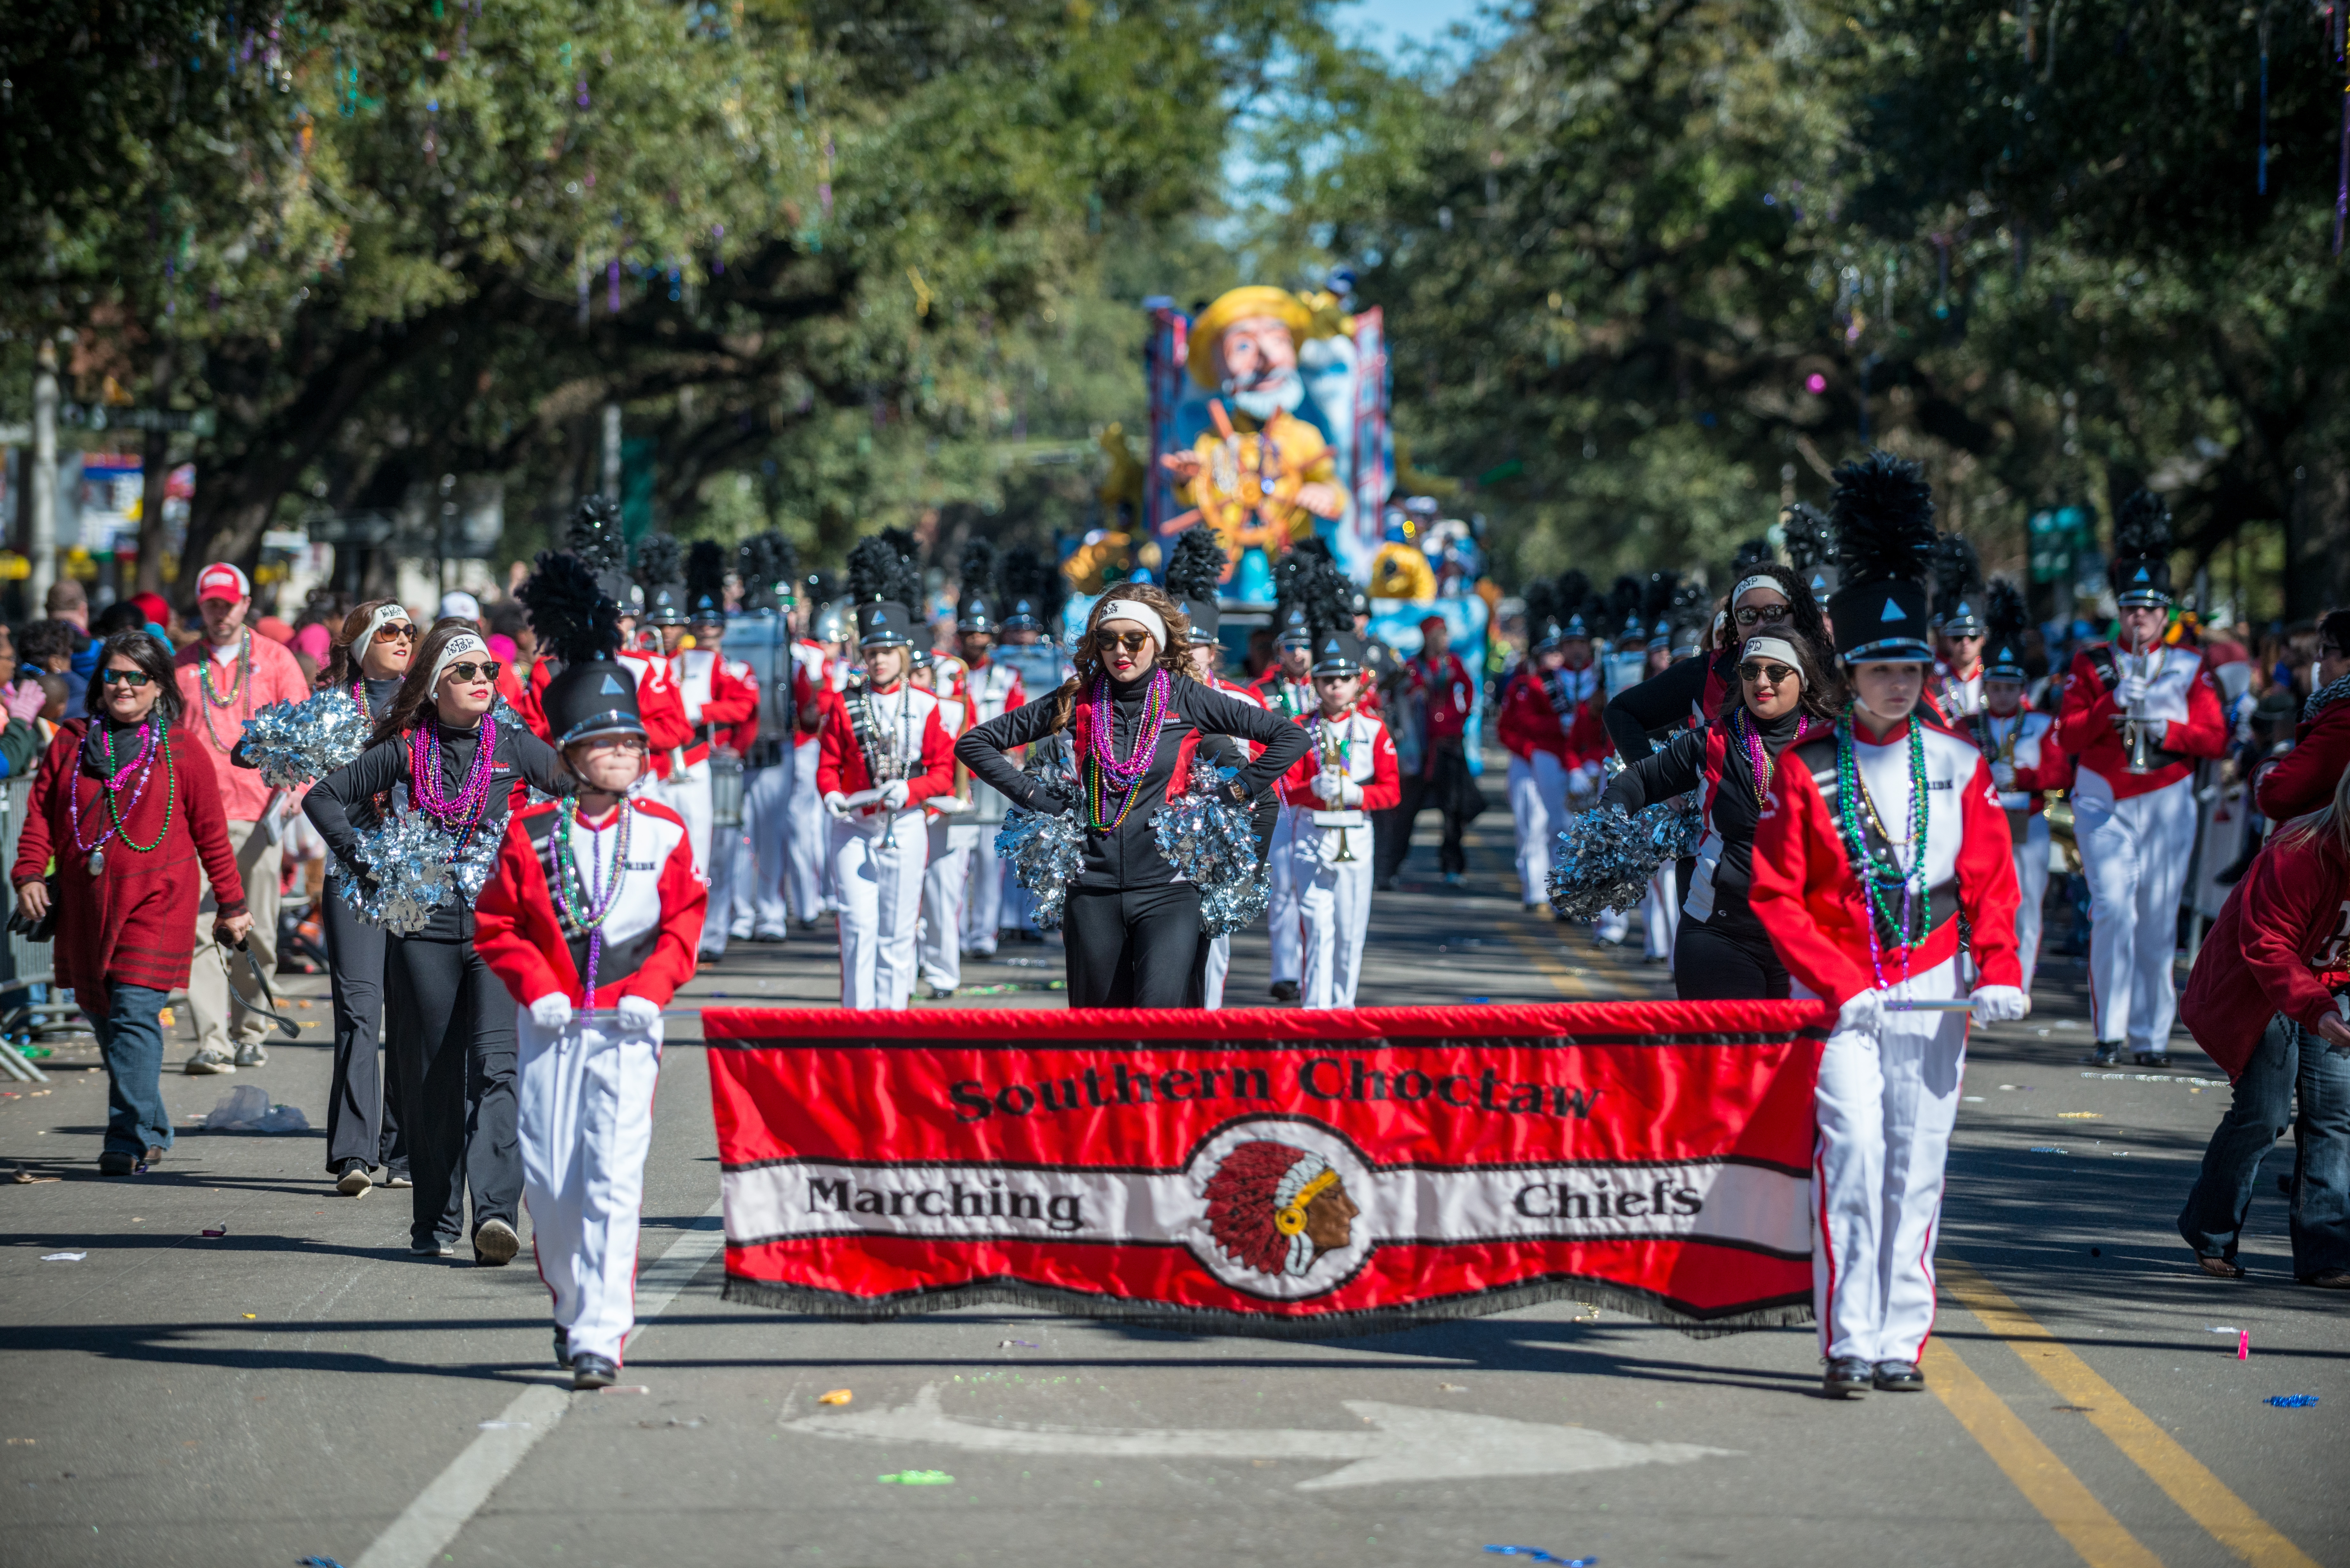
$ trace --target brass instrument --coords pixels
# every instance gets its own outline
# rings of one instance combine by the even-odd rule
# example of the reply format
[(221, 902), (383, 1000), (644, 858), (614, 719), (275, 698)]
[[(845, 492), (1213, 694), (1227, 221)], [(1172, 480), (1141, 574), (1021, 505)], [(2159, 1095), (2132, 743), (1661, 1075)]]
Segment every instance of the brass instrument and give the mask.
[[(1342, 723), (1337, 725), (1326, 723), (1320, 726), (1323, 771), (1326, 774), (1335, 774), (1343, 781), (1347, 775), (1346, 748), (1347, 741)], [(1337, 850), (1332, 859), (1333, 864), (1351, 863), (1358, 858), (1351, 851), (1348, 835), (1349, 824), (1343, 819), (1336, 825), (1339, 836)], [(1333, 813), (1347, 818), (1353, 815), (1343, 810), (1343, 782), (1340, 801), (1331, 804)]]
[[(2131, 704), (2124, 729), (2124, 739), (2127, 753), (2126, 772), (2139, 776), (2155, 770), (2153, 726), (2144, 712), (2142, 701)], [(2127, 656), (2136, 666), (2131, 672), (2142, 680), (2147, 677), (2147, 662), (2151, 655), (2146, 652), (2135, 652)]]

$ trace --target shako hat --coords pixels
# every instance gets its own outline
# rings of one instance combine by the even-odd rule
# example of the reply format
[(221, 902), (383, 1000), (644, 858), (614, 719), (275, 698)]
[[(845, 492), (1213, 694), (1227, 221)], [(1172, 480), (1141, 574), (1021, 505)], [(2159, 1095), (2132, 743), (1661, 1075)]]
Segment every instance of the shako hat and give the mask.
[(1944, 535), (1937, 542), (1934, 573), (1934, 624), (1945, 636), (1984, 636), (1984, 583), (1977, 550), (1970, 542), (1957, 535)]
[(1785, 508), (1782, 524), (1790, 563), (1810, 589), (1816, 604), (1825, 610), (1841, 583), (1841, 573), (1837, 565), (1835, 535), (1827, 515), (1807, 503), (1796, 502)]
[(1985, 675), (1990, 678), (2023, 681), (2027, 680), (2025, 636), (2030, 620), (2022, 590), (2006, 579), (1993, 579), (1985, 592), (1987, 637), (1984, 654)]
[(956, 615), (957, 628), (966, 632), (993, 634), (1000, 630), (999, 596), (996, 584), (996, 551), (992, 542), (975, 538), (965, 543), (959, 562), (959, 594)]
[(1877, 660), (1931, 662), (1934, 656), (1929, 640), (1927, 579), (1936, 545), (1931, 493), (1918, 463), (1876, 450), (1836, 469), (1829, 517), (1837, 536), (1842, 583), (1829, 602), (1838, 655), (1850, 663)]
[(685, 621), (686, 591), (683, 579), (683, 553), (677, 541), (667, 533), (650, 533), (639, 542), (633, 571), (635, 581), (644, 593), (643, 619), (651, 626), (682, 625)]
[(1196, 524), (1178, 535), (1165, 560), (1163, 587), (1169, 595), (1180, 603), (1190, 623), (1190, 643), (1206, 646), (1219, 641), (1220, 624), (1219, 587), (1229, 560), (1212, 528), (1205, 523)]
[(532, 627), (544, 646), (563, 664), (540, 696), (548, 732), (557, 749), (598, 733), (644, 733), (634, 672), (613, 657), (620, 642), (619, 609), (586, 563), (572, 556), (543, 552), (536, 559), (535, 573), (516, 593), (530, 612)]
[(847, 574), (860, 648), (914, 645), (912, 604), (920, 596), (920, 583), (911, 561), (885, 532), (861, 539), (848, 555)]
[(1361, 673), (1366, 667), (1367, 650), (1361, 639), (1350, 630), (1330, 628), (1319, 632), (1314, 644), (1311, 673), (1315, 677), (1345, 676)]
[(2169, 606), (2173, 597), (2168, 556), (2172, 540), (2171, 516), (2160, 498), (2146, 488), (2134, 492), (2121, 505), (2115, 531), (2115, 551), (2109, 576), (2119, 604), (2125, 607)]
[(693, 625), (723, 625), (725, 619), (725, 550), (713, 540), (695, 540), (687, 554), (685, 574), (688, 612)]

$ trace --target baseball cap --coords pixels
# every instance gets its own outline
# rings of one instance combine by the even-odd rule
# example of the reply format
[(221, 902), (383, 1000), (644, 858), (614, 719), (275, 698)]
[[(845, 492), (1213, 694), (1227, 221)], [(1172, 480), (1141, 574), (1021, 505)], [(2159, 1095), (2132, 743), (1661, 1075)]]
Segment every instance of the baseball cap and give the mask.
[(442, 595), (439, 606), (439, 616), (443, 618), (452, 618), (477, 620), (481, 618), (481, 608), (478, 599), (472, 594), (460, 590), (452, 590)]
[(232, 563), (215, 563), (206, 566), (199, 576), (196, 587), (198, 601), (207, 598), (240, 599), (250, 597), (250, 584), (244, 573)]

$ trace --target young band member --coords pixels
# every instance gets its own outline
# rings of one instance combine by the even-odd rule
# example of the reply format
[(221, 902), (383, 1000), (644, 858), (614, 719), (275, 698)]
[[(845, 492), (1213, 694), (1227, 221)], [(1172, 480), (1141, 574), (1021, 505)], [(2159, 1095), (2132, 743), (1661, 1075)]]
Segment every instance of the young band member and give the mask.
[[(1167, 555), (1164, 575), (1166, 591), (1175, 598), (1189, 623), (1186, 651), (1191, 675), (1204, 684), (1241, 701), (1261, 706), (1253, 690), (1227, 680), (1221, 673), (1219, 586), (1228, 563), (1225, 552), (1211, 526), (1201, 523), (1180, 535)], [(1201, 1007), (1219, 1011), (1230, 966), (1231, 933), (1202, 939), (1205, 945)], [(1197, 757), (1219, 768), (1240, 769), (1253, 757), (1256, 748), (1228, 736), (1202, 735)], [(1254, 806), (1255, 836), (1261, 863), (1268, 853), (1280, 806), (1277, 792), (1268, 792)]]
[(608, 599), (558, 608), (543, 594), (533, 605), (540, 628), (566, 642), (565, 669), (544, 693), (544, 707), (577, 796), (528, 807), (509, 825), (477, 910), (476, 949), (510, 999), (519, 1047), (520, 1155), (536, 1262), (552, 1300), (556, 1362), (572, 1370), (575, 1389), (613, 1385), (631, 1324), (639, 1222), (663, 1033), (661, 1010), (693, 971), (707, 893), (694, 869), (685, 824), (665, 804), (629, 793), (646, 767), (648, 748), (630, 675), (611, 657), (619, 628)]
[(2123, 504), (2110, 574), (2120, 606), (2121, 640), (2087, 649), (2075, 657), (2057, 721), (2057, 742), (2079, 764), (2074, 796), (2075, 839), (2091, 895), (2090, 983), (2096, 1042), (2092, 1062), (2111, 1065), (2127, 1050), (2140, 1065), (2163, 1065), (2174, 1014), (2177, 915), (2191, 860), (2198, 819), (2192, 776), (2196, 759), (2221, 755), (2229, 732), (2216, 690), (2193, 649), (2163, 646), (2170, 602), (2169, 517), (2158, 498), (2140, 490)]
[[(2014, 1021), (2029, 1012), (2013, 948), (2015, 887), (2009, 836), (1983, 755), (1968, 741), (1927, 721), (1918, 706), (1932, 660), (1923, 579), (1933, 541), (1931, 496), (1916, 464), (1876, 452), (1840, 469), (1833, 504), (1845, 578), (1832, 608), (1853, 705), (1830, 735), (1800, 742), (1780, 756), (1757, 826), (1750, 900), (1801, 996), (1825, 998), (1839, 1009), (1820, 1064), (1816, 1091), (1814, 1295), (1830, 1397), (1924, 1386), (1918, 1361), (1934, 1318), (1933, 1252), (1948, 1147), (1960, 1092), (1969, 1008), (1981, 1024)], [(1981, 979), (1959, 1008), (1962, 917)]]
[(856, 666), (847, 656), (852, 618), (837, 604), (815, 604), (808, 612), (809, 634), (794, 642), (795, 722), (793, 737), (792, 784), (788, 808), (787, 891), (791, 917), (804, 930), (813, 929), (824, 910), (836, 907), (831, 880), (829, 815), (824, 809), (819, 782), (826, 698), (846, 692)]
[(1783, 627), (1781, 632), (1750, 637), (1735, 670), (1737, 692), (1706, 728), (1678, 730), (1660, 750), (1627, 766), (1610, 782), (1600, 801), (1630, 813), (1693, 790), (1698, 790), (1705, 826), (1672, 956), (1676, 994), (1682, 1000), (1788, 997), (1789, 978), (1750, 901), (1757, 821), (1788, 747), (1829, 734), (1845, 706), (1844, 691), (1826, 651)]
[[(1189, 622), (1173, 600), (1153, 584), (1122, 584), (1096, 602), (1076, 654), (1076, 674), (1053, 694), (977, 727), (957, 742), (956, 754), (972, 771), (1024, 809), (1078, 815), (1085, 829), (1084, 867), (1066, 900), (1065, 929), (1070, 1007), (1197, 1007), (1201, 999), (1200, 893), (1159, 854), (1150, 820), (1159, 805), (1188, 791), (1201, 734), (1227, 734), (1263, 745), (1263, 753), (1223, 786), (1228, 799), (1244, 807), (1274, 784), (1309, 749), (1305, 732), (1298, 724), (1206, 687), (1189, 671)], [(1072, 733), (1083, 799), (1068, 800), (1020, 772), (1004, 753), (1066, 731)]]
[(951, 790), (952, 753), (938, 701), (909, 680), (915, 623), (908, 603), (920, 593), (912, 566), (887, 540), (870, 535), (852, 551), (848, 566), (865, 666), (845, 692), (825, 694), (818, 786), (830, 823), (830, 855), (838, 909), (842, 1007), (904, 1010), (917, 982), (916, 945), (929, 840), (921, 803)]
[(1300, 600), (1280, 605), (1276, 610), (1278, 624), (1276, 662), (1251, 682), (1251, 690), (1260, 707), (1300, 722), (1315, 708), (1310, 676), (1313, 638), (1307, 606)]
[(1583, 573), (1570, 570), (1554, 587), (1538, 581), (1525, 590), (1528, 655), (1503, 695), (1496, 727), (1497, 737), (1511, 754), (1507, 787), (1517, 835), (1517, 866), (1526, 909), (1546, 908), (1552, 842), (1575, 811), (1589, 807), (1608, 742), (1599, 717), (1603, 700), (1599, 671), (1592, 662), (1593, 617), (1598, 612)]
[[(463, 898), (442, 902), (420, 931), (386, 935), (386, 1039), (400, 1084), (400, 1109), (408, 1124), (412, 1179), (411, 1251), (420, 1256), (452, 1256), (463, 1229), (465, 1189), (473, 1193), (474, 1261), (487, 1266), (504, 1266), (520, 1247), (515, 1222), (523, 1177), (515, 1147), (516, 1119), (514, 1012), (474, 947), (475, 909)], [(553, 749), (532, 733), (494, 718), (496, 663), (470, 623), (443, 619), (427, 634), (369, 750), (310, 790), (303, 808), (333, 853), (360, 877), (373, 878), (353, 830), (390, 796), (394, 811), (423, 813), (447, 835), (452, 859), (478, 835), (494, 843), (503, 834), (517, 781), (553, 795), (567, 788)], [(568, 557), (541, 556), (540, 576), (554, 568), (577, 576), (585, 570)]]
[(1955, 726), (1973, 739), (1991, 763), (1993, 783), (2009, 822), (2018, 883), (2017, 940), (2022, 990), (2031, 992), (2042, 937), (2042, 909), (2049, 876), (2050, 830), (2043, 814), (2044, 792), (2066, 790), (2074, 781), (2071, 760), (2054, 741), (2054, 716), (2029, 708), (2023, 701), (2027, 680), (2023, 638), (2029, 618), (2021, 591), (2004, 579), (1992, 582), (1985, 597), (1988, 655), (1981, 668), (1980, 707)]
[[(916, 970), (934, 999), (950, 999), (960, 986), (964, 899), (969, 875), (969, 840), (954, 836), (971, 812), (971, 780), (967, 770), (955, 763), (950, 793), (931, 797), (923, 808), (929, 846), (921, 889)], [(972, 726), (970, 701), (940, 691), (941, 661), (916, 649), (914, 684), (932, 693), (949, 746)], [(956, 660), (957, 672), (968, 674)]]
[[(1252, 692), (1266, 711), (1301, 723), (1319, 707), (1310, 677), (1315, 628), (1345, 625), (1350, 618), (1352, 584), (1319, 547), (1290, 551), (1278, 568), (1275, 613), (1279, 627), (1279, 661), (1253, 684)], [(1300, 993), (1303, 954), (1301, 889), (1294, 878), (1295, 860), (1275, 843), (1267, 868), (1269, 888), (1267, 912), (1272, 997), (1279, 1001), (1295, 1000)]]
[[(771, 650), (765, 673), (755, 681), (756, 710), (752, 720), (738, 732), (748, 767), (744, 786), (742, 838), (726, 887), (727, 911), (712, 910), (704, 927), (723, 926), (730, 940), (781, 942), (788, 934), (789, 912), (785, 890), (795, 753), (797, 665), (793, 637), (796, 594), (796, 553), (779, 532), (769, 530), (743, 542), (737, 556), (743, 613), (760, 626)], [(713, 885), (712, 906), (721, 902)]]
[[(749, 745), (755, 740), (759, 693), (749, 665), (721, 651), (726, 623), (723, 556), (713, 541), (696, 541), (687, 558), (687, 621), (668, 654), (670, 680), (678, 692), (693, 736), (684, 753), (686, 784), (680, 790), (702, 815), (696, 866), (712, 888), (715, 917), (704, 922), (702, 954), (715, 959), (723, 954), (729, 934), (734, 852), (742, 837), (739, 823), (731, 827), (722, 854), (712, 806), (713, 769), (721, 764), (739, 770)], [(684, 633), (690, 631), (694, 646), (684, 648)], [(686, 815), (690, 836), (698, 824)]]
[[(983, 723), (1025, 703), (1026, 696), (1019, 671), (993, 656), (999, 615), (994, 548), (983, 540), (967, 543), (962, 559), (956, 628), (962, 670), (963, 698), (969, 702), (971, 724)], [(949, 829), (950, 844), (965, 854), (968, 868), (962, 906), (962, 952), (990, 959), (996, 952), (1003, 909), (1003, 869), (994, 846), (1007, 806), (1003, 795), (965, 773), (973, 810), (957, 817)]]
[(1305, 721), (1309, 748), (1283, 781), (1281, 824), (1274, 836), (1274, 852), (1292, 857), (1291, 880), (1299, 891), (1304, 939), (1300, 1005), (1313, 1010), (1353, 1007), (1373, 896), (1369, 810), (1386, 809), (1400, 798), (1395, 747), (1384, 723), (1358, 708), (1367, 669), (1362, 641), (1348, 631), (1321, 631), (1312, 670), (1318, 709)]
[(1986, 591), (1977, 551), (1971, 543), (1955, 535), (1942, 535), (1935, 564), (1935, 629), (1939, 656), (1931, 685), (1942, 717), (1954, 722), (1981, 711), (1983, 700)]

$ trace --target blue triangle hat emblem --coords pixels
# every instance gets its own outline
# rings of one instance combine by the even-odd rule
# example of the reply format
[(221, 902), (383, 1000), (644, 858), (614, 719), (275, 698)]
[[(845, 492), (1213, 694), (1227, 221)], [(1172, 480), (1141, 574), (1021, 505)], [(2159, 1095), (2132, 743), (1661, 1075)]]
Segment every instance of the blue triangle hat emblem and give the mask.
[(2147, 582), (2150, 580), (2148, 570), (2145, 566), (2141, 566), (2135, 575), (2133, 581), (2139, 582)]
[(1880, 615), (1880, 620), (1888, 622), (1907, 619), (1906, 614), (1893, 598), (1889, 596)]
[(598, 695), (626, 695), (626, 691), (612, 674), (608, 673), (603, 678)]

